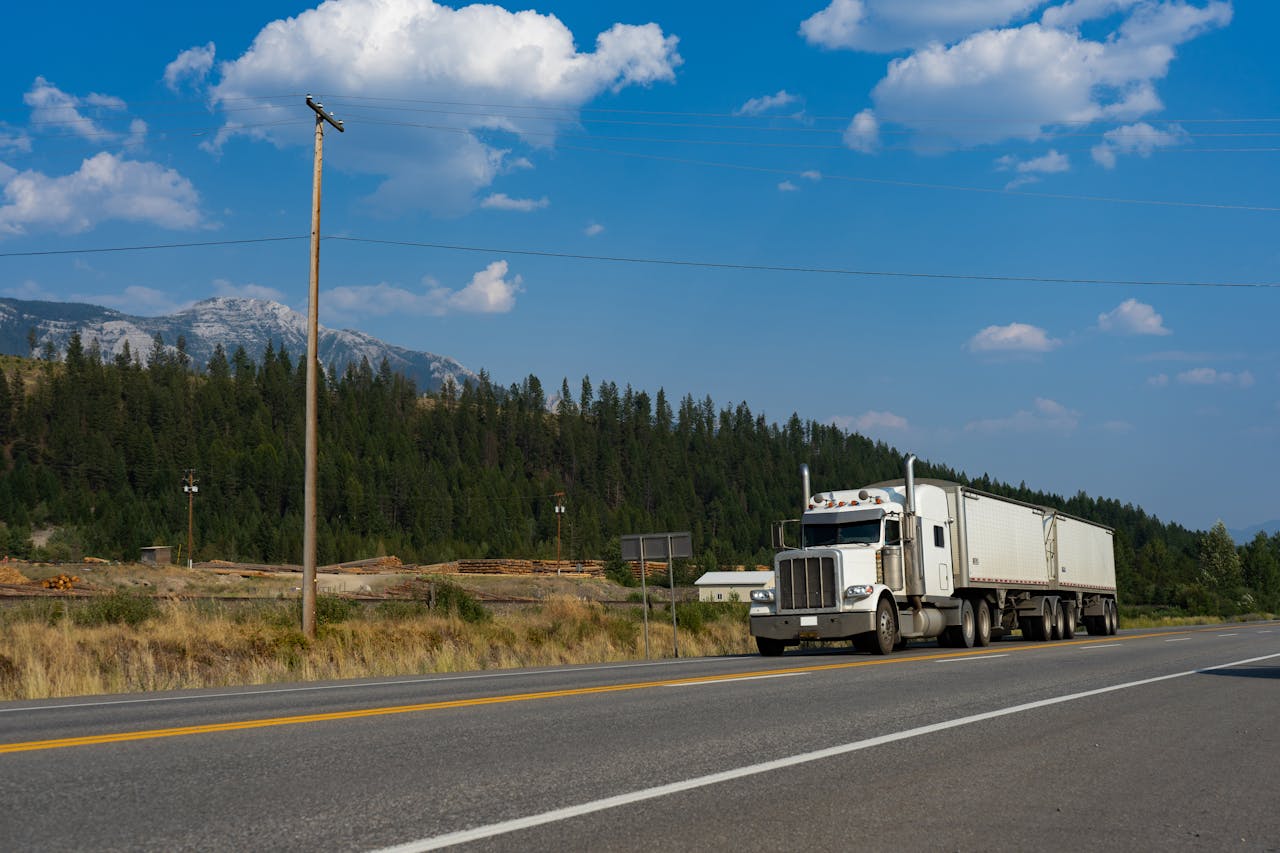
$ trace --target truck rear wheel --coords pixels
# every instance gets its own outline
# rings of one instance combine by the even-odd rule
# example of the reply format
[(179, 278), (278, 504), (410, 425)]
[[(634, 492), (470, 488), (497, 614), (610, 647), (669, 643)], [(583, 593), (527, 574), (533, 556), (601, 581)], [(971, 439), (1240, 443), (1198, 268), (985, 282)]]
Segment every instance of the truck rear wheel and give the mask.
[(1106, 634), (1111, 635), (1116, 635), (1118, 628), (1118, 609), (1114, 600), (1108, 600), (1106, 603)]
[(958, 648), (972, 648), (975, 643), (976, 628), (973, 607), (969, 601), (965, 600), (961, 603), (960, 614), (960, 625), (946, 628), (939, 638), (939, 644), (947, 647)]
[(979, 599), (976, 604), (975, 613), (975, 630), (974, 645), (978, 647), (987, 647), (991, 641), (991, 611), (988, 602), (984, 599)]
[(886, 655), (893, 651), (898, 640), (897, 609), (891, 598), (884, 596), (879, 601), (876, 612), (876, 628), (874, 632), (874, 642), (870, 650), (872, 654)]
[(782, 655), (786, 645), (780, 640), (758, 636), (756, 639), (757, 647), (761, 655), (770, 657)]

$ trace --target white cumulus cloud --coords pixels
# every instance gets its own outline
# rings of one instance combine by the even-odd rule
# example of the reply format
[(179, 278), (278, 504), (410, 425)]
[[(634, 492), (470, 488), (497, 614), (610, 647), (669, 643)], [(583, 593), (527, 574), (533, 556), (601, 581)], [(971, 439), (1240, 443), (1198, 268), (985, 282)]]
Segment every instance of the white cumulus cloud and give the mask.
[(41, 76), (37, 76), (29, 92), (24, 93), (23, 100), (31, 109), (30, 123), (41, 132), (69, 130), (86, 138), (100, 141), (113, 138), (114, 134), (80, 110), (84, 107), (93, 107), (100, 111), (120, 112), (126, 108), (125, 102), (117, 97), (93, 93), (82, 97), (72, 95), (61, 90)]
[[(518, 118), (498, 111), (450, 117), (452, 133), (426, 128), (387, 127), (369, 123), (359, 127), (360, 144), (337, 140), (326, 148), (326, 160), (339, 168), (384, 179), (369, 202), (383, 212), (424, 207), (443, 214), (459, 214), (473, 207), (476, 193), (524, 158), (510, 151), (513, 140), (539, 146), (551, 145), (561, 125), (574, 121), (574, 111), (603, 92), (673, 81), (680, 62), (676, 37), (665, 34), (657, 23), (634, 25), (618, 23), (594, 37), (594, 51), (578, 51), (573, 34), (557, 17), (526, 10), (514, 13), (494, 5), (471, 5), (455, 9), (427, 0), (329, 0), (318, 7), (266, 25), (242, 56), (218, 66), (220, 78), (210, 91), (213, 103), (255, 107), (253, 126), (243, 125), (230, 113), (213, 148), (239, 135), (266, 140), (281, 146), (310, 146), (310, 125), (294, 121), (298, 104), (267, 100), (282, 91), (373, 93), (382, 98), (481, 103), (510, 103), (557, 108), (560, 118)], [(341, 119), (342, 106), (359, 107), (366, 116), (377, 103), (333, 97), (322, 100)], [(290, 126), (262, 127), (275, 119), (287, 120)], [(494, 140), (495, 135), (507, 136), (504, 145)], [(360, 121), (354, 116), (349, 124), (354, 131)]]
[(484, 198), (479, 205), (484, 208), (509, 211), (528, 212), (548, 207), (550, 203), (548, 198), (544, 196), (538, 199), (524, 199), (511, 197), (504, 193), (493, 193)]
[(1167, 387), (1170, 381), (1168, 374), (1162, 373), (1151, 376), (1146, 383), (1154, 387)]
[(108, 152), (102, 152), (83, 161), (79, 169), (70, 175), (51, 177), (33, 170), (11, 174), (3, 185), (3, 201), (0, 205), (0, 234), (23, 234), (35, 227), (69, 233), (80, 233), (106, 220), (145, 222), (171, 229), (188, 229), (200, 226), (199, 195), (191, 182), (175, 171), (155, 163), (130, 160)]
[(792, 105), (801, 101), (798, 96), (781, 89), (780, 91), (773, 95), (767, 95), (747, 100), (744, 104), (735, 111), (735, 115), (744, 116), (756, 116)]
[(799, 188), (794, 182), (787, 180), (777, 183), (777, 189), (782, 192), (795, 192), (799, 190)]
[(177, 92), (186, 82), (197, 86), (203, 83), (213, 66), (216, 48), (211, 40), (206, 45), (193, 47), (183, 51), (166, 66), (163, 77), (165, 85), (172, 91)]
[(947, 42), (977, 30), (1006, 24), (1025, 17), (1031, 10), (1042, 4), (1043, 0), (888, 0), (833, 0), (828, 6), (801, 23), (800, 32), (810, 43), (830, 49), (851, 49), (872, 52), (896, 52), (904, 49), (920, 47), (933, 42)]
[(475, 273), (468, 284), (457, 290), (447, 288), (430, 278), (424, 279), (424, 291), (412, 291), (385, 283), (365, 286), (341, 286), (325, 292), (320, 300), (321, 310), (330, 315), (352, 315), (383, 316), (391, 314), (422, 316), (439, 316), (454, 313), (489, 314), (508, 313), (515, 308), (516, 295), (523, 291), (521, 275), (509, 275), (508, 262), (500, 260)]
[(1061, 341), (1050, 337), (1044, 329), (1028, 324), (1015, 322), (1004, 326), (987, 326), (971, 338), (968, 344), (969, 349), (975, 352), (1041, 353), (1050, 351), (1061, 345)]
[(1012, 155), (1005, 155), (996, 161), (997, 169), (1004, 171), (1013, 171), (1017, 173), (1017, 177), (1006, 185), (1006, 189), (1012, 189), (1025, 184), (1040, 181), (1039, 175), (1065, 172), (1070, 170), (1070, 161), (1068, 156), (1052, 148), (1049, 152), (1039, 157), (1024, 160)]
[(584, 234), (589, 237), (593, 237), (597, 236), (605, 231), (605, 226), (596, 222), (591, 222), (584, 230)]
[(1091, 149), (1091, 157), (1106, 169), (1114, 168), (1119, 154), (1135, 153), (1144, 158), (1149, 157), (1154, 150), (1184, 144), (1189, 140), (1189, 136), (1183, 128), (1176, 124), (1170, 125), (1169, 130), (1160, 130), (1145, 122), (1140, 122), (1113, 129), (1105, 133), (1102, 142)]
[(1103, 331), (1134, 335), (1168, 335), (1172, 332), (1163, 325), (1163, 318), (1151, 306), (1130, 298), (1111, 311), (1098, 315), (1098, 327)]
[(907, 419), (888, 411), (876, 411), (872, 410), (854, 418), (852, 424), (859, 432), (892, 431), (906, 430), (909, 426)]
[(873, 109), (867, 108), (856, 114), (843, 134), (843, 140), (846, 146), (853, 150), (865, 153), (871, 153), (877, 150), (880, 144), (880, 125)]
[(965, 425), (966, 431), (988, 433), (1011, 432), (1054, 432), (1069, 433), (1075, 430), (1079, 423), (1081, 416), (1079, 412), (1072, 410), (1053, 400), (1045, 398), (1037, 398), (1032, 409), (1020, 410), (1008, 417), (976, 420)]
[[(885, 75), (873, 89), (874, 115), (880, 124), (897, 124), (915, 131), (917, 143), (931, 148), (976, 146), (1008, 139), (1037, 140), (1050, 137), (1064, 126), (1103, 121), (1132, 121), (1163, 108), (1155, 87), (1167, 74), (1179, 45), (1231, 22), (1231, 3), (1215, 0), (1198, 7), (1182, 0), (1123, 0), (1109, 3), (1092, 0), (1049, 6), (1039, 21), (1023, 22), (1043, 1), (994, 0), (990, 2), (837, 0), (803, 23), (801, 29), (810, 42), (824, 47), (874, 51), (912, 51), (889, 62)], [(1096, 158), (1114, 157), (1124, 143), (1120, 139), (1101, 145)], [(1102, 21), (1088, 37), (1077, 28), (1083, 21)], [(937, 122), (937, 118), (962, 115), (966, 122)], [(845, 137), (851, 148), (859, 138), (851, 127)]]
[(237, 285), (226, 279), (215, 279), (213, 283), (216, 296), (260, 299), (283, 303), (285, 298), (284, 294), (277, 289), (252, 283)]
[(1192, 385), (1225, 385), (1243, 388), (1251, 387), (1255, 381), (1253, 374), (1248, 370), (1237, 372), (1221, 371), (1208, 367), (1200, 367), (1177, 374), (1177, 378), (1180, 383)]

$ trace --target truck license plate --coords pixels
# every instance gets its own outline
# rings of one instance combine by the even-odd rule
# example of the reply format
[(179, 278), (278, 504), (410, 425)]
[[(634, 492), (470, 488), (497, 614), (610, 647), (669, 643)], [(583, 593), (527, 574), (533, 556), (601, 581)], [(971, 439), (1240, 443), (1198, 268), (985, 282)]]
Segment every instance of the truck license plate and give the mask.
[(818, 620), (816, 616), (800, 616), (800, 623), (801, 627), (816, 627), (818, 623)]

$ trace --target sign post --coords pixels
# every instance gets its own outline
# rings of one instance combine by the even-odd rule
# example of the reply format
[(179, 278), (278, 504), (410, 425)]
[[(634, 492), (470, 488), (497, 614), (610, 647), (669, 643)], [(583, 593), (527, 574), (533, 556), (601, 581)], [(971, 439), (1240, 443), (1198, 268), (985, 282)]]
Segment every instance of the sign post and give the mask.
[(678, 645), (678, 628), (674, 587), (674, 559), (692, 557), (691, 534), (686, 532), (625, 535), (621, 537), (621, 556), (624, 561), (635, 559), (639, 560), (644, 611), (645, 657), (649, 659), (648, 608), (646, 577), (646, 552), (653, 557), (664, 557), (668, 564), (673, 630), (673, 647), (675, 656), (679, 658)]

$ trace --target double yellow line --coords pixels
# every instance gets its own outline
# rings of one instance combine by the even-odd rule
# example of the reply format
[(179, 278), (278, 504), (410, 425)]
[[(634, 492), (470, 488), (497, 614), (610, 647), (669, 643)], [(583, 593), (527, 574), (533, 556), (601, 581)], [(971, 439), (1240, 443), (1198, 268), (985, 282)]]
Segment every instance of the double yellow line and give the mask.
[[(569, 697), (738, 680), (783, 674), (815, 672), (983, 655), (996, 652), (1031, 651), (1073, 645), (1119, 642), (1187, 634), (1194, 631), (1182, 631), (1094, 638), (1046, 644), (1000, 645), (983, 649), (866, 659), (856, 661), (772, 669), (720, 675), (701, 675), (693, 677), (494, 696), (301, 715), (276, 717), (228, 722), (0, 744), (0, 754), (15, 753), (136, 741), (355, 719)], [(1219, 627), (1198, 630), (1223, 630)]]

